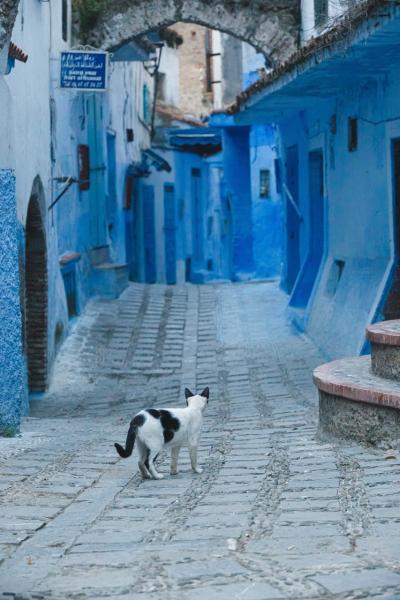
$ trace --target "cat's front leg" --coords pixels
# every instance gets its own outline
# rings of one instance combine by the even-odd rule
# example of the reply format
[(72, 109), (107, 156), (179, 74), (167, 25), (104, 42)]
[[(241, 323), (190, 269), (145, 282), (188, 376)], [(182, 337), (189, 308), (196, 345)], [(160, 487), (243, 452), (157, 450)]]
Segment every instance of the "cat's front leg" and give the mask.
[(177, 467), (179, 454), (181, 447), (179, 446), (175, 446), (171, 448), (171, 467), (170, 471), (171, 475), (177, 475), (178, 471)]
[(200, 474), (202, 474), (203, 470), (203, 469), (197, 466), (197, 446), (191, 446), (193, 447), (189, 447), (189, 451), (192, 469), (195, 473)]

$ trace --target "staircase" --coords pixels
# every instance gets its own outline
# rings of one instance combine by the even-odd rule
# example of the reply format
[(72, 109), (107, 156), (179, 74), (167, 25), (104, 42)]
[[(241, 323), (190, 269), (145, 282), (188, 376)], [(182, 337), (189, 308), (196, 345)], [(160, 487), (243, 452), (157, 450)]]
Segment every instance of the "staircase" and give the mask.
[(127, 264), (113, 262), (110, 258), (110, 250), (109, 246), (102, 246), (90, 250), (90, 258), (92, 266), (92, 293), (102, 298), (111, 299), (117, 298), (128, 285), (129, 277), (128, 268)]
[(370, 325), (367, 329), (366, 333), (371, 345), (371, 355), (337, 360), (323, 365), (314, 370), (313, 380), (319, 391), (319, 431), (323, 435), (352, 439), (376, 445), (391, 446), (400, 446), (400, 320), (392, 320)]

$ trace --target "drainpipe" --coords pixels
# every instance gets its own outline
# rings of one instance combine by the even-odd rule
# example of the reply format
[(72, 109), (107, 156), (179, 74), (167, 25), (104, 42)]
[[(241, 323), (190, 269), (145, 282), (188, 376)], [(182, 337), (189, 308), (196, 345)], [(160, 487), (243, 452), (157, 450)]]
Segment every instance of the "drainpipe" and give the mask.
[(301, 0), (301, 44), (304, 45), (314, 36), (315, 28), (315, 15), (314, 0)]

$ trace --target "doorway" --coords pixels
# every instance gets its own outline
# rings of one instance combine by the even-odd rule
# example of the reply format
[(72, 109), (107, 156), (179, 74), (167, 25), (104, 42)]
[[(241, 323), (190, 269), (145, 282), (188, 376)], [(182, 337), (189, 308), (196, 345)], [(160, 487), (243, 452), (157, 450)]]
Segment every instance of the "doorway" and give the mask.
[(202, 183), (201, 170), (198, 168), (192, 168), (191, 175), (191, 187), (192, 209), (192, 271), (197, 270), (202, 268), (204, 254), (203, 247), (203, 240), (204, 236), (203, 227), (203, 218), (204, 220), (202, 201)]
[(107, 244), (106, 226), (106, 180), (105, 182), (106, 169), (103, 142), (103, 134), (104, 128), (102, 98), (95, 94), (91, 94), (86, 101), (88, 127), (87, 131), (90, 161), (90, 187), (88, 192), (89, 196), (90, 234), (90, 244), (92, 248), (98, 248)]
[(309, 223), (310, 227), (309, 240), (309, 248), (306, 260), (302, 268), (291, 298), (290, 305), (294, 307), (305, 308), (309, 301), (320, 267), (323, 258), (324, 250), (324, 237), (325, 219), (324, 196), (324, 161), (322, 148), (309, 152), (308, 159), (309, 185)]
[(384, 320), (400, 319), (400, 138), (394, 138), (391, 143), (392, 170), (393, 202), (393, 214), (394, 220), (393, 224), (394, 236), (394, 242), (395, 262), (390, 289), (386, 299), (383, 311)]
[(144, 250), (144, 259), (145, 283), (156, 283), (156, 255), (155, 232), (155, 212), (154, 189), (153, 185), (143, 185), (143, 228)]
[(286, 198), (286, 241), (287, 263), (286, 285), (289, 294), (292, 290), (300, 270), (300, 219), (297, 207), (299, 206), (299, 169), (298, 146), (294, 145), (286, 149), (286, 179), (287, 183)]
[(26, 225), (25, 268), (25, 350), (27, 359), (28, 379), (29, 391), (34, 392), (42, 392), (46, 390), (48, 369), (47, 344), (48, 314), (48, 287), (47, 254), (45, 231), (39, 203), (39, 198), (34, 188), (29, 202)]
[(165, 271), (167, 284), (176, 284), (176, 234), (175, 211), (175, 192), (173, 184), (164, 184), (164, 228), (165, 250)]

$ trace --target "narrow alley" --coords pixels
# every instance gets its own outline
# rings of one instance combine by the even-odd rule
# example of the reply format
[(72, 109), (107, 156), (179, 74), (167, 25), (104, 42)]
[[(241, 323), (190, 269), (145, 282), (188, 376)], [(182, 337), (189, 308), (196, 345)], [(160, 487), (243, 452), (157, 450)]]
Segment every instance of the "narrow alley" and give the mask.
[[(383, 450), (317, 439), (317, 398), (310, 373), (325, 360), (308, 338), (286, 323), (284, 293), (271, 281), (245, 284), (191, 285), (174, 286), (131, 284), (116, 301), (91, 300), (57, 357), (50, 389), (41, 400), (32, 402), (31, 415), (23, 421), (22, 438), (0, 438), (0, 579), (3, 598), (132, 598), (176, 600), (217, 599), (263, 600), (287, 598), (400, 598), (400, 575), (397, 562), (400, 546), (400, 461)], [(169, 476), (169, 457), (163, 455), (158, 462), (164, 481), (142, 481), (138, 474), (136, 457), (121, 461), (112, 444), (125, 439), (127, 424), (134, 413), (146, 406), (184, 406), (184, 387), (199, 389), (210, 386), (210, 401), (201, 442), (200, 463), (205, 469), (201, 476), (192, 474), (186, 452), (182, 452), (180, 475)]]

